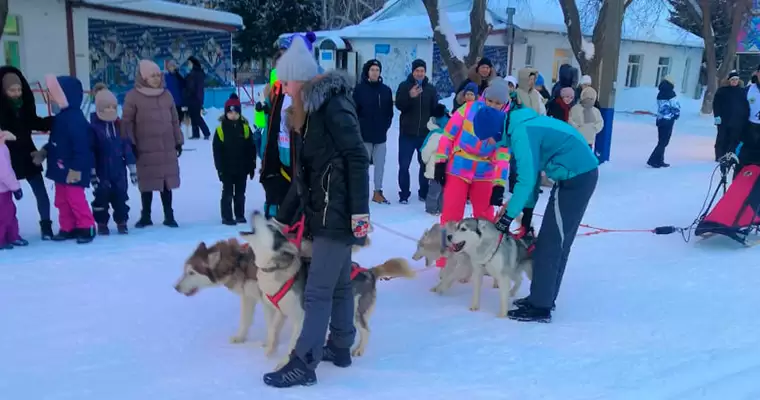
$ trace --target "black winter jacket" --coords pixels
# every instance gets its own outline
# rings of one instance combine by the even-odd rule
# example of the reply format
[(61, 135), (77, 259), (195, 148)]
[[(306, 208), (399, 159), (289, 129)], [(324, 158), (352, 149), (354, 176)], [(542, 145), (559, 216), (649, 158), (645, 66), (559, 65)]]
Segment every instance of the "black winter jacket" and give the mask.
[(307, 234), (311, 236), (323, 236), (353, 244), (357, 242), (352, 233), (351, 215), (369, 214), (369, 158), (362, 140), (354, 103), (352, 98), (353, 86), (349, 77), (343, 72), (336, 70), (303, 85), (302, 92), (307, 119), (302, 140), (299, 146), (294, 181), (277, 215), (277, 220), (290, 225), (300, 217), (299, 210), (303, 210), (306, 220)]
[(417, 84), (411, 73), (406, 80), (400, 84), (397, 90), (395, 100), (397, 109), (401, 111), (400, 120), (400, 134), (405, 135), (426, 137), (429, 132), (427, 124), (431, 116), (432, 111), (438, 103), (438, 96), (436, 88), (430, 83), (426, 76), (422, 83), (423, 92), (415, 98), (411, 98), (409, 91)]
[(394, 113), (392, 92), (390, 88), (382, 82), (382, 78), (376, 82), (370, 82), (365, 72), (362, 77), (362, 81), (356, 87), (353, 94), (353, 98), (356, 105), (356, 110), (359, 120), (363, 141), (367, 143), (378, 144), (387, 142), (387, 132), (391, 125)]
[(185, 105), (189, 107), (198, 108), (202, 108), (204, 103), (205, 73), (199, 63), (198, 65), (193, 65), (192, 69), (185, 78), (185, 85), (184, 89)]
[(575, 88), (577, 86), (578, 78), (578, 69), (568, 64), (564, 64), (560, 66), (558, 73), (558, 81), (553, 85), (550, 100), (560, 97), (560, 92), (562, 88), (569, 87)]
[(744, 127), (749, 117), (749, 106), (745, 89), (741, 86), (732, 87), (728, 85), (719, 88), (715, 93), (713, 105), (714, 116), (721, 118), (721, 125), (732, 128), (737, 128)]
[(220, 125), (215, 132), (213, 142), (213, 150), (215, 169), (225, 177), (232, 177), (239, 178), (254, 173), (256, 165), (256, 154), (252, 131), (247, 120), (242, 118), (235, 122), (223, 117)]
[(53, 117), (42, 118), (37, 116), (36, 105), (34, 95), (26, 79), (19, 70), (11, 66), (2, 66), (0, 70), (0, 82), (7, 73), (15, 73), (20, 78), (22, 86), (22, 105), (18, 110), (13, 106), (4, 91), (0, 90), (0, 125), (0, 129), (9, 131), (16, 136), (16, 141), (6, 141), (11, 157), (11, 163), (17, 179), (27, 179), (36, 175), (40, 175), (43, 167), (33, 164), (31, 153), (37, 150), (32, 138), (32, 131), (51, 131)]

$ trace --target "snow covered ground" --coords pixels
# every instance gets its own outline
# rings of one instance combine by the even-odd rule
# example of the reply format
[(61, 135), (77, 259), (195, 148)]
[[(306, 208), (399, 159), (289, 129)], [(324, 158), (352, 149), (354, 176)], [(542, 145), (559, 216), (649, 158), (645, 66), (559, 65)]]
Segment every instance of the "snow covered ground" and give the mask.
[[(275, 366), (277, 359), (266, 359), (256, 342), (264, 338), (263, 314), (258, 310), (248, 343), (236, 346), (228, 342), (238, 323), (237, 297), (219, 288), (187, 299), (172, 290), (184, 261), (200, 240), (211, 241), (234, 236), (240, 228), (221, 226), (218, 205), (220, 189), (213, 166), (209, 141), (189, 141), (181, 158), (182, 186), (174, 195), (179, 230), (158, 226), (143, 230), (132, 229), (129, 236), (98, 237), (91, 245), (40, 242), (34, 200), (28, 185), (18, 210), (22, 234), (31, 241), (31, 247), (0, 253), (0, 398), (13, 400), (272, 399), (565, 399), (760, 399), (760, 321), (751, 312), (760, 303), (758, 249), (745, 249), (720, 237), (685, 244), (678, 235), (660, 237), (645, 233), (608, 233), (577, 238), (552, 324), (525, 324), (497, 318), (497, 291), (485, 290), (481, 312), (468, 312), (470, 285), (458, 285), (442, 297), (428, 292), (438, 279), (434, 271), (421, 272), (416, 279), (379, 282), (378, 308), (371, 322), (373, 334), (366, 354), (345, 371), (325, 364), (318, 369), (318, 386), (278, 391), (263, 386), (260, 376)], [(600, 182), (583, 223), (606, 228), (639, 229), (665, 225), (687, 225), (696, 217), (705, 195), (712, 170), (713, 129), (706, 120), (682, 118), (666, 155), (672, 168), (656, 170), (643, 166), (657, 139), (653, 117), (617, 114), (611, 161), (601, 167)], [(406, 236), (416, 237), (434, 221), (415, 198), (409, 205), (397, 205), (396, 157), (388, 156), (384, 193), (395, 203), (387, 206), (372, 204), (373, 247), (355, 255), (362, 265), (372, 265), (394, 256), (411, 256), (416, 244)], [(259, 184), (255, 181), (248, 186), (248, 211), (261, 207), (264, 198)], [(139, 215), (139, 193), (131, 187), (132, 222)], [(396, 129), (390, 130), (389, 155), (396, 155)], [(206, 118), (214, 127), (219, 111), (210, 111)], [(160, 202), (154, 201), (154, 221), (161, 218)]]

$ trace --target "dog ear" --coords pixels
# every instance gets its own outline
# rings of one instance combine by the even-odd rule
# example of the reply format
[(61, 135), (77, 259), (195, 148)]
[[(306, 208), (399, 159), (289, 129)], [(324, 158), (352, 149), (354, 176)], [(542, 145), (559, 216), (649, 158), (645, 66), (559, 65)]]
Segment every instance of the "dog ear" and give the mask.
[(193, 255), (199, 255), (206, 254), (207, 252), (207, 245), (202, 240), (193, 253)]
[(215, 251), (211, 251), (208, 255), (208, 266), (213, 269), (218, 264), (221, 259), (221, 251), (219, 250), (213, 250)]

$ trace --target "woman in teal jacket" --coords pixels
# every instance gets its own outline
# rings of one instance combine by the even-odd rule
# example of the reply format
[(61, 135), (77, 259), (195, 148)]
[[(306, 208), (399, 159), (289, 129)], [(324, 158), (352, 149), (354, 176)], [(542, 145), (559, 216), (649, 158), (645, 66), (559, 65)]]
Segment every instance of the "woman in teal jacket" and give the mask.
[(570, 250), (589, 201), (595, 189), (598, 177), (598, 160), (580, 133), (566, 122), (540, 115), (528, 108), (520, 108), (509, 113), (507, 121), (507, 144), (516, 160), (517, 182), (505, 213), (500, 218), (496, 225), (503, 233), (508, 233), (511, 222), (525, 208), (533, 208), (537, 201), (538, 191), (536, 177), (542, 170), (554, 183), (546, 209), (544, 219), (537, 238), (533, 258), (533, 278), (529, 297), (515, 301), (518, 308), (509, 312), (508, 317), (515, 320), (549, 322), (562, 279)]

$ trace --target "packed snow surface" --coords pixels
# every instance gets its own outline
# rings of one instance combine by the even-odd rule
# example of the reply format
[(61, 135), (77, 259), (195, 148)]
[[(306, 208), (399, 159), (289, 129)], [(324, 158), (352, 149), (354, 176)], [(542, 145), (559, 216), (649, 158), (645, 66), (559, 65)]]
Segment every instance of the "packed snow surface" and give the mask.
[[(132, 229), (128, 236), (98, 237), (92, 244), (44, 243), (38, 239), (38, 217), (31, 189), (24, 183), (25, 198), (18, 203), (21, 232), (31, 243), (29, 248), (0, 252), (0, 399), (25, 400), (366, 399), (558, 399), (650, 399), (760, 399), (760, 319), (753, 317), (760, 302), (758, 248), (745, 249), (722, 237), (684, 243), (678, 235), (656, 236), (646, 233), (608, 233), (579, 237), (575, 242), (552, 324), (529, 324), (496, 318), (498, 299), (496, 290), (484, 289), (481, 312), (468, 311), (471, 286), (459, 284), (443, 297), (428, 291), (437, 281), (437, 273), (414, 261), (411, 266), (421, 270), (416, 279), (380, 282), (377, 309), (371, 321), (372, 334), (366, 354), (346, 370), (325, 364), (318, 367), (318, 386), (278, 391), (264, 386), (261, 379), (284, 353), (290, 327), (286, 325), (278, 358), (267, 359), (259, 345), (265, 334), (262, 311), (258, 309), (248, 344), (229, 344), (238, 322), (238, 299), (224, 289), (210, 289), (189, 299), (172, 290), (185, 261), (197, 244), (236, 236), (246, 226), (222, 227), (219, 212), (220, 185), (213, 167), (210, 141), (187, 141), (181, 160), (182, 187), (174, 195), (179, 230), (157, 226), (143, 230)], [(707, 121), (686, 114), (678, 123), (666, 156), (672, 168), (655, 170), (643, 166), (658, 136), (651, 116), (616, 115), (611, 163), (602, 165), (599, 184), (583, 223), (610, 229), (649, 229), (662, 225), (688, 225), (700, 210), (714, 165), (712, 161), (714, 128)], [(435, 221), (414, 197), (410, 205), (397, 204), (397, 127), (390, 130), (384, 190), (392, 205), (370, 205), (375, 228), (372, 247), (354, 255), (363, 266), (376, 265), (391, 257), (411, 257), (416, 245), (413, 240)], [(257, 179), (248, 186), (248, 212), (262, 208), (263, 194)], [(132, 225), (139, 215), (139, 192), (130, 187)], [(162, 221), (160, 201), (154, 201), (153, 222)], [(207, 113), (208, 124), (215, 127), (219, 110)], [(542, 213), (548, 193), (544, 193), (536, 211)]]

